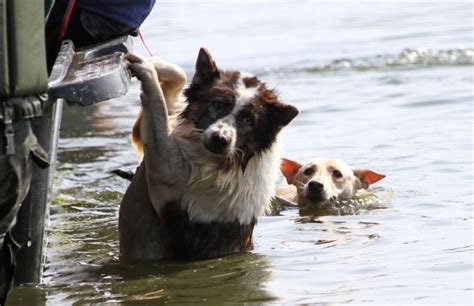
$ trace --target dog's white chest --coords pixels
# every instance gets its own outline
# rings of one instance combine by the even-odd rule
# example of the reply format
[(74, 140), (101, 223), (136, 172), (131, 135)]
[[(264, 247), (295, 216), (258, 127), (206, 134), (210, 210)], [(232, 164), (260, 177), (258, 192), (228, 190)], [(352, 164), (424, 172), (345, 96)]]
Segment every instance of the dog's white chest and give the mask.
[(250, 223), (252, 219), (260, 216), (269, 210), (271, 200), (274, 195), (275, 185), (279, 162), (279, 155), (271, 149), (258, 157), (255, 157), (250, 160), (244, 172), (237, 168), (224, 172), (216, 171), (214, 167), (205, 164), (194, 167), (185, 194), (182, 199), (182, 207), (187, 210), (191, 220), (208, 223), (213, 221), (222, 222), (232, 222), (238, 219), (241, 224), (246, 224)]

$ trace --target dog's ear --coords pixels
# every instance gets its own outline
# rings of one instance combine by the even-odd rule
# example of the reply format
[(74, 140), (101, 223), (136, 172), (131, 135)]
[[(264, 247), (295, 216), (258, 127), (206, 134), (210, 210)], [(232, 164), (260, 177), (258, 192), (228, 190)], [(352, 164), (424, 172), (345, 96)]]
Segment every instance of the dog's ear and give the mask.
[(286, 104), (279, 102), (275, 102), (277, 103), (272, 103), (268, 104), (269, 110), (270, 113), (275, 122), (278, 126), (283, 127), (287, 125), (299, 114), (299, 110), (295, 107), (291, 105)]
[(197, 81), (204, 83), (210, 82), (219, 76), (219, 71), (216, 64), (212, 58), (209, 52), (205, 48), (201, 48), (199, 52), (198, 57), (196, 63), (196, 70), (195, 74), (193, 78), (193, 82)]
[(377, 173), (371, 170), (363, 169), (354, 169), (353, 172), (355, 176), (359, 179), (362, 185), (362, 188), (366, 189), (370, 186), (368, 185), (375, 183), (384, 178), (385, 178), (385, 175)]
[(285, 177), (288, 183), (288, 184), (292, 184), (294, 179), (294, 177), (298, 171), (302, 166), (301, 164), (295, 161), (283, 158), (282, 158), (281, 162), (280, 169), (282, 173)]

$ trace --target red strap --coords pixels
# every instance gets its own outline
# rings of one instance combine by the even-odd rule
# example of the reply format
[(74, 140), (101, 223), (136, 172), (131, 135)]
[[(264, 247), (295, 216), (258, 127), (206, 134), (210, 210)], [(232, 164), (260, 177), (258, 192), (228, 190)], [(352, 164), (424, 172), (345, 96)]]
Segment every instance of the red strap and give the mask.
[(142, 34), (140, 30), (138, 30), (138, 35), (143, 44), (150, 56), (153, 56), (153, 53), (146, 43)]
[(71, 16), (75, 5), (76, 0), (69, 0), (67, 8), (62, 20), (58, 36), (58, 45), (60, 45), (64, 38), (68, 28), (70, 21)]

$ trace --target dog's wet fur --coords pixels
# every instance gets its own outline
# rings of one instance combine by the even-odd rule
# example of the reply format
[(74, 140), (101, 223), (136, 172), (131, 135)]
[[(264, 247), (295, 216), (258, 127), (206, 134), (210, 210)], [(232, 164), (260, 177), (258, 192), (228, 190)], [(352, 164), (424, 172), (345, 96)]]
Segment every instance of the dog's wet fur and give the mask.
[[(142, 110), (133, 130), (133, 143), (143, 160), (135, 175), (121, 203), (119, 225), (121, 259), (142, 260), (171, 259), (188, 260), (210, 258), (253, 249), (252, 232), (257, 218), (269, 210), (270, 203), (275, 191), (275, 183), (280, 162), (278, 133), (299, 113), (296, 108), (280, 101), (277, 94), (254, 76), (237, 71), (224, 71), (218, 68), (208, 51), (201, 48), (196, 64), (196, 71), (191, 83), (184, 91), (184, 103), (180, 102), (179, 95), (181, 91), (174, 86), (171, 91), (167, 86), (171, 84), (182, 84), (183, 72), (177, 67), (160, 60), (150, 61), (132, 54), (128, 55), (131, 70), (142, 82)], [(171, 116), (172, 110), (176, 112), (178, 116)]]

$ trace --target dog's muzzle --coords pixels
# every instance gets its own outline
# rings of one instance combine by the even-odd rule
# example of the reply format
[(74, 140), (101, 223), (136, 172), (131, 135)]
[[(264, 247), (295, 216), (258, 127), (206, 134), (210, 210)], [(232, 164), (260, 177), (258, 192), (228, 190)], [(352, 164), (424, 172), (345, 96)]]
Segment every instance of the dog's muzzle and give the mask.
[(212, 153), (218, 155), (224, 155), (228, 154), (233, 151), (233, 149), (235, 142), (235, 133), (234, 129), (230, 126), (226, 124), (220, 122), (215, 124), (208, 128), (205, 133), (204, 144), (207, 149)]
[(210, 136), (205, 143), (205, 147), (211, 152), (218, 155), (222, 155), (226, 154), (229, 150), (229, 147), (230, 141), (229, 137), (226, 137), (217, 132), (213, 132)]

